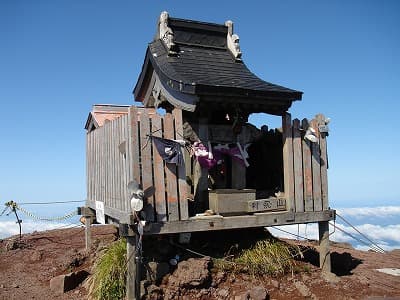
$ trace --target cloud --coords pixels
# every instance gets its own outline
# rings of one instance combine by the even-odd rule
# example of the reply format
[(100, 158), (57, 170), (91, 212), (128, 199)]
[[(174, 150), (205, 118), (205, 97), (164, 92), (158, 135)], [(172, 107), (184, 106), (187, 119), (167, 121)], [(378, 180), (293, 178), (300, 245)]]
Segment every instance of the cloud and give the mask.
[[(400, 249), (400, 224), (383, 226), (379, 225), (364, 224), (356, 226), (356, 228), (376, 244), (385, 250)], [(308, 238), (306, 239), (318, 240), (318, 224), (300, 224), (298, 225), (289, 225), (270, 227), (268, 228), (273, 235), (278, 237), (296, 239), (296, 235), (302, 236), (298, 239)], [(336, 229), (332, 226), (330, 226), (330, 240), (338, 242), (344, 242), (351, 243), (356, 248), (362, 250), (367, 250), (371, 248), (371, 244), (367, 239), (360, 235), (349, 226), (346, 226), (337, 222), (336, 226), (342, 230)], [(345, 233), (349, 233), (359, 240), (357, 240)], [(367, 245), (359, 241), (360, 240), (364, 241)]]
[(352, 217), (357, 219), (370, 217), (379, 218), (396, 217), (400, 217), (400, 206), (384, 206), (380, 207), (368, 207), (346, 208), (341, 208), (337, 209), (338, 214), (340, 215)]
[[(27, 220), (22, 223), (22, 234), (29, 233), (36, 231), (43, 231), (60, 228), (72, 227), (77, 226), (77, 224), (55, 223), (45, 223)], [(4, 238), (19, 234), (19, 227), (15, 221), (2, 221), (0, 224), (0, 238)]]

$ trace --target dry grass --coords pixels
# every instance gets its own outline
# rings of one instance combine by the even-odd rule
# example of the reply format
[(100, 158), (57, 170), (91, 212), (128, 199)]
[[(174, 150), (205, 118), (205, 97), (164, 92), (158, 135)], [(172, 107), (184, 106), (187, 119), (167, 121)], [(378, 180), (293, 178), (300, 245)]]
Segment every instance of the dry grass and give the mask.
[(293, 258), (301, 254), (300, 250), (298, 247), (286, 244), (286, 243), (274, 240), (263, 240), (257, 242), (252, 248), (243, 250), (237, 257), (229, 260), (225, 259), (216, 259), (214, 262), (214, 266), (218, 269), (235, 272), (236, 273), (247, 273), (255, 276), (266, 275), (276, 276), (295, 272), (296, 268), (296, 262)]

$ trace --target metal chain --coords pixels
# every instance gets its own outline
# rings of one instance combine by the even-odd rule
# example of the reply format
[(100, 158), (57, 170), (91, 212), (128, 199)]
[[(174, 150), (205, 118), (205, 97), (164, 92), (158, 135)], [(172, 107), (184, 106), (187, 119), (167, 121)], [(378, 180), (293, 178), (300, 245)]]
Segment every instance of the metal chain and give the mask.
[(16, 204), (16, 206), (15, 207), (27, 216), (35, 220), (42, 221), (47, 221), (51, 222), (56, 221), (61, 221), (66, 220), (73, 217), (73, 216), (77, 215), (77, 210), (75, 210), (63, 216), (57, 217), (48, 218), (46, 217), (40, 217), (28, 211), (21, 207)]

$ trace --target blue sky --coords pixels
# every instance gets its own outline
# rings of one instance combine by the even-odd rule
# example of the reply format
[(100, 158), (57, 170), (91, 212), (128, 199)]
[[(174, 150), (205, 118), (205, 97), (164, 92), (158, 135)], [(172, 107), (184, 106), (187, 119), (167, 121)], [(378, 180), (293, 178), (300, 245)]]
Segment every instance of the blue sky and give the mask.
[[(320, 112), (331, 118), (329, 142), (329, 193), (331, 207), (400, 205), (400, 162), (398, 151), (400, 147), (398, 126), (400, 74), (400, 3), (395, 1), (123, 1), (0, 1), (0, 94), (1, 108), (0, 145), (0, 204), (9, 200), (20, 202), (74, 200), (85, 199), (85, 132), (83, 128), (92, 103), (132, 104), (133, 100), (132, 91), (140, 72), (147, 44), (155, 34), (157, 19), (161, 11), (167, 10), (171, 16), (220, 23), (230, 19), (234, 21), (234, 30), (239, 36), (244, 61), (253, 72), (265, 80), (303, 91), (303, 100), (294, 104), (290, 111), (295, 118), (311, 117)], [(261, 118), (254, 118), (258, 125), (263, 124)]]

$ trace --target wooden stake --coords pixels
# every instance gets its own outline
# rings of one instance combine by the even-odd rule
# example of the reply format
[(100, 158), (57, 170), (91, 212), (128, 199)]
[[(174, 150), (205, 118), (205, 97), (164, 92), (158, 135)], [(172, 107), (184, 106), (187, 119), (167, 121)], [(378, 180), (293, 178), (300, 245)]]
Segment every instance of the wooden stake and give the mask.
[(86, 250), (89, 250), (92, 244), (91, 237), (91, 223), (92, 219), (91, 216), (84, 216), (85, 222), (85, 244)]

